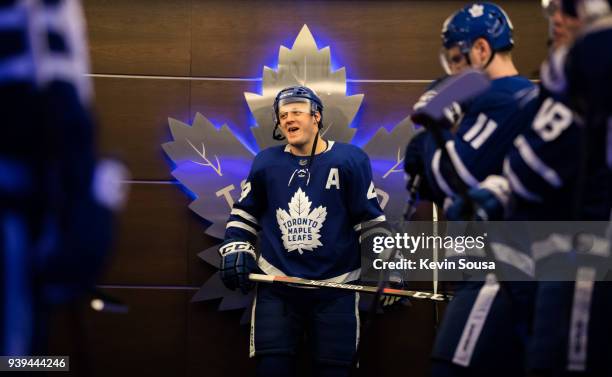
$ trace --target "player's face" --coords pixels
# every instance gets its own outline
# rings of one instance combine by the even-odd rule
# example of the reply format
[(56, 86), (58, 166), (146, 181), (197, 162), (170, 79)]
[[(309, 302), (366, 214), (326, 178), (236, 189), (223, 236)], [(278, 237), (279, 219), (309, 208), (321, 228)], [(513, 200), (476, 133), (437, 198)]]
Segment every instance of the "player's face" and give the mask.
[(290, 145), (297, 148), (299, 150), (308, 151), (311, 146), (318, 131), (318, 122), (320, 119), (320, 115), (318, 112), (311, 116), (311, 108), (310, 103), (300, 102), (285, 104), (279, 108), (279, 112), (280, 128)]
[(460, 73), (465, 69), (469, 67), (465, 55), (461, 53), (459, 46), (455, 46), (445, 51), (445, 57), (450, 71), (449, 74), (454, 75)]
[(548, 18), (551, 32), (552, 42), (552, 47), (556, 48), (569, 45), (573, 40), (577, 32), (581, 25), (580, 21), (576, 18), (571, 17), (562, 13), (561, 8), (560, 0), (550, 0), (546, 2), (544, 10)]

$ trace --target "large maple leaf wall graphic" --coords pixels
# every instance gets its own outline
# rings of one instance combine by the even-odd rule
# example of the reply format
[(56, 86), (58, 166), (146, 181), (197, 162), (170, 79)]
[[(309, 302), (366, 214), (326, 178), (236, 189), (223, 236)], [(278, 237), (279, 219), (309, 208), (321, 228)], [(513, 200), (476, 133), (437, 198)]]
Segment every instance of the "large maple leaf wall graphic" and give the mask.
[[(188, 207), (211, 224), (206, 230), (206, 234), (222, 239), (231, 207), (238, 197), (254, 156), (247, 146), (225, 124), (218, 129), (202, 114), (197, 113), (191, 125), (169, 118), (169, 126), (174, 140), (161, 145), (175, 165), (172, 175), (196, 197)], [(304, 25), (295, 40), (291, 49), (280, 46), (277, 70), (264, 66), (262, 80), (262, 94), (243, 93), (256, 123), (251, 129), (259, 151), (284, 142), (272, 139), (273, 121), (273, 104), (276, 94), (283, 88), (295, 85), (304, 85), (313, 89), (324, 102), (324, 123), (322, 133), (326, 139), (350, 143), (357, 129), (350, 126), (364, 99), (364, 94), (347, 95), (346, 71), (344, 67), (332, 71), (330, 47), (320, 49), (308, 27)], [(404, 188), (402, 167), (404, 149), (414, 132), (414, 128), (407, 117), (389, 132), (381, 126), (363, 148), (372, 158), (373, 174), (379, 200), (389, 219), (399, 219), (406, 197)], [(277, 215), (279, 220), (303, 215), (312, 220), (318, 221), (312, 244), (290, 239), (288, 228), (283, 235), (283, 241), (287, 250), (303, 253), (311, 251), (320, 245), (318, 232), (327, 214), (324, 207), (310, 208), (309, 200), (303, 193), (294, 195), (287, 212), (283, 208)], [(210, 277), (191, 300), (198, 301), (220, 299), (219, 310), (246, 308), (252, 300), (252, 295), (245, 295), (225, 289), (217, 273)], [(197, 255), (216, 269), (219, 265), (218, 246), (215, 245)]]

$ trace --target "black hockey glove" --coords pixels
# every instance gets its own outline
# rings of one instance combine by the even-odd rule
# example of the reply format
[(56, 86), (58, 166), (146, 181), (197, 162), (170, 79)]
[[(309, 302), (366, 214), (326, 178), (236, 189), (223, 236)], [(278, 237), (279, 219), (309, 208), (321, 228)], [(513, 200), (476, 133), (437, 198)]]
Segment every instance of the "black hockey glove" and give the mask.
[[(383, 311), (387, 312), (392, 311), (398, 309), (402, 307), (411, 306), (411, 304), (408, 298), (388, 295), (381, 295), (380, 300), (380, 305)], [(395, 271), (390, 273), (388, 286), (389, 288), (402, 290), (406, 289), (406, 282), (404, 278), (400, 272)]]
[(254, 246), (249, 242), (232, 239), (228, 239), (221, 244), (219, 251), (221, 256), (220, 269), (221, 278), (225, 286), (229, 289), (234, 290), (238, 288), (246, 295), (253, 287), (255, 283), (249, 280), (249, 274), (257, 271), (256, 255)]
[(404, 169), (408, 179), (411, 179), (418, 175), (421, 179), (418, 189), (418, 199), (433, 200), (433, 195), (426, 178), (426, 167), (423, 158), (428, 135), (424, 130), (415, 135), (406, 148), (406, 151), (404, 157)]
[[(512, 204), (512, 199), (510, 187), (508, 182), (504, 177), (492, 175), (484, 180), (479, 186), (468, 191), (468, 195), (474, 207), (473, 219), (477, 221), (498, 221), (503, 220), (510, 211)], [(446, 216), (448, 220), (455, 221), (466, 220), (465, 215), (469, 212), (467, 208), (468, 204), (462, 197), (456, 197), (451, 206), (446, 209)]]
[(407, 174), (412, 177), (419, 175), (423, 176), (425, 169), (425, 164), (423, 158), (423, 156), (426, 138), (426, 132), (421, 131), (415, 135), (407, 146), (404, 157), (404, 169)]

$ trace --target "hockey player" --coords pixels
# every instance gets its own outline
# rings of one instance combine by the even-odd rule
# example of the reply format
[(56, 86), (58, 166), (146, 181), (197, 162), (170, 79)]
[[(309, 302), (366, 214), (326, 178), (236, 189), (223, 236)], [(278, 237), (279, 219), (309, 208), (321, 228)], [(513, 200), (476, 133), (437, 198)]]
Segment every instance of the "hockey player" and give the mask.
[[(513, 142), (504, 161), (503, 176), (491, 176), (472, 189), (470, 194), (482, 210), (481, 214), (489, 220), (500, 220), (505, 218), (515, 220), (570, 220), (573, 209), (571, 205), (559, 206), (570, 194), (572, 186), (560, 182), (574, 182), (571, 178), (576, 176), (576, 166), (560, 158), (561, 151), (576, 150), (577, 131), (565, 92), (566, 82), (563, 65), (564, 59), (580, 24), (579, 19), (561, 13), (560, 0), (543, 1), (543, 8), (549, 20), (549, 32), (550, 56), (543, 64), (540, 72), (542, 84), (526, 98), (520, 114), (513, 121), (519, 125), (530, 124)], [(465, 203), (459, 198), (448, 211), (450, 219), (459, 219), (465, 207)], [(549, 169), (552, 163), (557, 164), (556, 170)], [(533, 159), (536, 154), (539, 160)]]
[(93, 121), (91, 117), (91, 81), (85, 74), (89, 70), (83, 17), (79, 1), (14, 0), (0, 3), (0, 96), (3, 136), (0, 140), (0, 355), (22, 356), (46, 354), (46, 323), (50, 306), (75, 299), (88, 291), (93, 285), (107, 254), (111, 237), (112, 213), (122, 202), (121, 185), (122, 169), (117, 164), (108, 162), (96, 165)]
[[(287, 140), (287, 145), (266, 149), (256, 156), (239, 199), (234, 205), (227, 224), (225, 239), (219, 250), (222, 257), (221, 277), (226, 287), (246, 292), (253, 287), (247, 275), (258, 268), (269, 275), (292, 276), (343, 283), (357, 280), (360, 275), (360, 233), (386, 220), (376, 197), (369, 159), (365, 153), (355, 146), (323, 139), (319, 135), (323, 118), (323, 104), (317, 95), (308, 87), (296, 86), (280, 90), (274, 102), (275, 124)], [(259, 285), (252, 311), (250, 356), (257, 358), (257, 376), (291, 376), (296, 374), (296, 352), (307, 328), (316, 371), (320, 376), (347, 376), (359, 339), (358, 294), (351, 292), (270, 285)], [(256, 257), (255, 246), (259, 231), (260, 254)]]
[[(448, 56), (462, 55), (471, 67), (482, 70), (493, 80), (490, 89), (467, 103), (460, 104), (463, 116), (456, 133), (440, 129), (446, 153), (440, 149), (439, 142), (430, 131), (419, 139), (415, 138), (407, 150), (405, 167), (408, 174), (424, 174), (433, 193), (433, 199), (441, 204), (467, 188), (477, 186), (479, 182), (494, 172), (501, 172), (503, 159), (513, 140), (523, 128), (513, 122), (521, 106), (521, 100), (533, 89), (533, 85), (526, 79), (520, 76), (513, 64), (510, 51), (513, 47), (512, 24), (503, 10), (496, 5), (489, 3), (473, 3), (456, 12), (445, 21), (442, 34), (444, 47)], [(454, 300), (449, 304), (434, 346), (432, 372), (434, 376), (467, 375), (481, 376), (502, 375), (515, 376), (523, 373), (522, 363), (514, 363), (499, 371), (499, 365), (508, 358), (522, 359), (524, 345), (512, 319), (515, 315), (508, 289), (502, 291), (493, 276), (487, 283), (473, 282), (459, 284)], [(418, 162), (420, 157), (425, 170), (420, 172)], [(498, 343), (499, 338), (508, 339), (502, 344)], [(487, 302), (492, 305), (480, 305)]]
[[(612, 55), (601, 52), (600, 47), (612, 40), (611, 18), (607, 1), (579, 2), (565, 2), (566, 11), (562, 15), (558, 1), (545, 4), (554, 8), (550, 15), (557, 32), (553, 34), (553, 51), (541, 70), (542, 80), (539, 96), (526, 106), (521, 121), (532, 126), (514, 141), (514, 146), (504, 162), (504, 176), (489, 178), (469, 194), (492, 219), (510, 215), (513, 219), (607, 221), (611, 217), (609, 145), (611, 106), (605, 87), (610, 84)], [(577, 251), (572, 242), (564, 243), (559, 235), (533, 234), (535, 257), (542, 279), (561, 280), (560, 271), (572, 272), (576, 282), (543, 281), (539, 283), (533, 334), (528, 361), (533, 374), (547, 376), (574, 375), (610, 375), (609, 357), (612, 353), (607, 339), (612, 331), (609, 321), (612, 310), (609, 282), (595, 282), (609, 271), (609, 257)], [(581, 22), (587, 22), (573, 46), (569, 47)], [(605, 240), (604, 232), (592, 234), (593, 239)], [(570, 232), (576, 228), (575, 224), (569, 224)], [(565, 238), (572, 239), (571, 233)]]

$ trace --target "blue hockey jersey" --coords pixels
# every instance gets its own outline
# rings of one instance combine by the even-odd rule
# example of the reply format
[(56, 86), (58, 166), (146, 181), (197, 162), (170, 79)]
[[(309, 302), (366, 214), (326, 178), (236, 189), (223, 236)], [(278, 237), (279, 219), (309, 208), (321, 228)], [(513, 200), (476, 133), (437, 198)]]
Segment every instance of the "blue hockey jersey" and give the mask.
[(502, 170), (503, 159), (510, 147), (513, 139), (522, 131), (524, 125), (513, 121), (519, 112), (525, 98), (529, 96), (533, 89), (533, 84), (525, 78), (520, 76), (511, 76), (492, 80), (490, 89), (474, 99), (461, 105), (463, 116), (457, 131), (454, 135), (449, 131), (444, 131), (443, 136), (445, 140), (449, 158), (444, 158), (432, 135), (425, 141), (424, 156), (428, 181), (435, 191), (442, 192), (446, 196), (452, 197), (460, 191), (460, 186), (474, 187), (490, 174), (499, 174)]
[(578, 168), (577, 160), (579, 147), (577, 141), (579, 137), (578, 127), (574, 122), (573, 114), (561, 96), (552, 94), (544, 88), (540, 88), (539, 95), (527, 104), (517, 122), (529, 125), (523, 132), (515, 138), (508, 154), (504, 161), (503, 172), (511, 188), (514, 201), (513, 219), (538, 220), (570, 219), (571, 209), (571, 194)]
[[(549, 91), (546, 86), (555, 87), (554, 83), (549, 83), (549, 79), (544, 78), (545, 85), (541, 86), (536, 97), (527, 104), (517, 119), (518, 123), (528, 125), (524, 132), (516, 137), (504, 162), (503, 171), (511, 189), (515, 205), (513, 219), (544, 220), (608, 220), (610, 215), (610, 169), (606, 164), (606, 125), (589, 121), (593, 119), (603, 119), (605, 124), (606, 115), (597, 117), (598, 112), (593, 105), (588, 112), (581, 111), (576, 101), (572, 101), (566, 93)], [(545, 63), (543, 73), (551, 69)], [(602, 105), (603, 112), (612, 112)], [(595, 104), (597, 100), (589, 100), (588, 103)], [(582, 114), (576, 115), (576, 110)]]
[(384, 214), (378, 202), (373, 182), (369, 158), (362, 150), (352, 145), (329, 141), (327, 151), (315, 156), (311, 166), (307, 169), (308, 157), (291, 155), (289, 147), (278, 146), (264, 150), (256, 156), (247, 180), (243, 183), (241, 196), (234, 205), (227, 224), (225, 238), (245, 240), (254, 244), (261, 229), (258, 265), (266, 274), (343, 282), (359, 279), (360, 262), (359, 232), (364, 222), (371, 224), (385, 221)]

